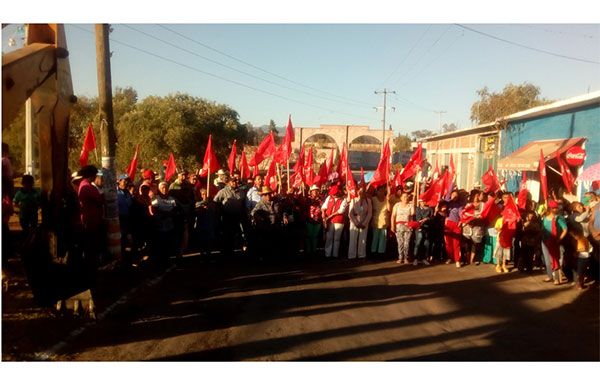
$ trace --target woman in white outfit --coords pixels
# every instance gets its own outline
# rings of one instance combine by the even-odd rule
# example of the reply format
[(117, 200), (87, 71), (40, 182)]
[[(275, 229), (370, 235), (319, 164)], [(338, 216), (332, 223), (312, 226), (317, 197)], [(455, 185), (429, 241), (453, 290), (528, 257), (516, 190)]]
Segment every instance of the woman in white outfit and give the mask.
[(344, 225), (345, 217), (347, 213), (348, 205), (347, 201), (343, 196), (343, 192), (338, 184), (330, 188), (329, 195), (326, 199), (321, 208), (323, 213), (323, 219), (324, 229), (326, 233), (325, 252), (325, 257), (328, 258), (332, 257), (337, 258), (339, 254), (339, 249), (340, 241)]
[(372, 204), (370, 199), (366, 197), (364, 188), (360, 188), (358, 192), (358, 197), (351, 200), (349, 207), (349, 217), (350, 221), (349, 230), (349, 239), (348, 258), (353, 259), (357, 257), (357, 250), (358, 252), (358, 258), (366, 258), (366, 243), (369, 223), (372, 217)]

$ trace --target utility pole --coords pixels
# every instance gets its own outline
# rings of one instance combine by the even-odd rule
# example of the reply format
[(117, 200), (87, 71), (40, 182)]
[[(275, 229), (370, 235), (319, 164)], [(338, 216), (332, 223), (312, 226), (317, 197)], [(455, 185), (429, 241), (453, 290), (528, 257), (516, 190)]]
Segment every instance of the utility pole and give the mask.
[(112, 88), (110, 62), (109, 33), (109, 24), (96, 24), (95, 29), (99, 100), (100, 131), (102, 156), (103, 182), (105, 205), (105, 217), (107, 225), (107, 237), (108, 251), (112, 262), (117, 262), (121, 257), (121, 240), (116, 183), (115, 161), (116, 145), (116, 136), (114, 128), (114, 122), (112, 104)]
[(438, 126), (440, 133), (442, 129), (441, 126), (441, 115), (447, 113), (446, 111), (432, 111), (435, 113), (439, 115), (439, 126)]
[(396, 91), (389, 91), (385, 88), (384, 87), (383, 91), (376, 91), (373, 93), (378, 94), (383, 94), (384, 96), (383, 109), (383, 115), (382, 136), (382, 153), (385, 142), (385, 131), (386, 111), (386, 107), (387, 95), (388, 93), (395, 94), (396, 94)]

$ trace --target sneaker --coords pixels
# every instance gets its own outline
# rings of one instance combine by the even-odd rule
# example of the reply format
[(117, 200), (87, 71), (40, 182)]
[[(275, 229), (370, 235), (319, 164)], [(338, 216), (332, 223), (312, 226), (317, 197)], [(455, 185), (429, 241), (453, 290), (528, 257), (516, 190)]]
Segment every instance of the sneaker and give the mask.
[(500, 266), (496, 266), (495, 269), (497, 273), (501, 273), (502, 271), (501, 267)]
[(460, 262), (456, 262), (456, 268), (461, 268), (461, 263)]
[(398, 264), (403, 264), (403, 261), (399, 259), (395, 262)]
[(430, 264), (427, 260), (423, 260), (421, 261), (422, 263), (423, 264), (427, 266), (431, 265)]
[(453, 262), (451, 261), (453, 260), (449, 259), (447, 260), (446, 260), (445, 264), (450, 264)]
[(502, 266), (502, 272), (505, 273), (509, 273), (509, 269), (505, 266)]
[(415, 259), (413, 262), (413, 266), (417, 266), (418, 264), (418, 260)]

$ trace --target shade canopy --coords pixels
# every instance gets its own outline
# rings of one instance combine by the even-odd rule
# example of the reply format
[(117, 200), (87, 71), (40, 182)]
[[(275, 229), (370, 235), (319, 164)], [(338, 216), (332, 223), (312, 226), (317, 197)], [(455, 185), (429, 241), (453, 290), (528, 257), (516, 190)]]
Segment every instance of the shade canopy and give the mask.
[(578, 137), (579, 138), (572, 138), (532, 141), (528, 143), (511, 154), (498, 161), (498, 170), (529, 171), (537, 171), (539, 163), (540, 153), (540, 149), (542, 149), (546, 161), (553, 159), (562, 154), (575, 145), (580, 145), (587, 139)]

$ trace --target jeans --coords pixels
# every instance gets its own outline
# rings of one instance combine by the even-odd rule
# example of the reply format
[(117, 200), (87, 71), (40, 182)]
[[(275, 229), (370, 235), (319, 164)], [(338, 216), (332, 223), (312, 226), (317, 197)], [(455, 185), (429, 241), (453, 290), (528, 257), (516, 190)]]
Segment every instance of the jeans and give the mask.
[(426, 260), (431, 254), (431, 245), (429, 235), (427, 231), (420, 229), (416, 231), (414, 245), (414, 256), (416, 260)]

